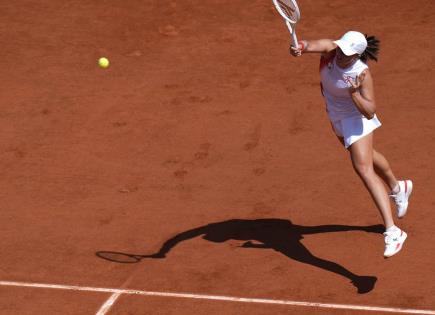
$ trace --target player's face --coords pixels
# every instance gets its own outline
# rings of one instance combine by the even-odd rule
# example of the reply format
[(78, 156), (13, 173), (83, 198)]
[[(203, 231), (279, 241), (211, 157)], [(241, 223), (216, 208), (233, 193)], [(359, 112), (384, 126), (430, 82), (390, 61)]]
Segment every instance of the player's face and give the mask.
[(348, 67), (360, 57), (358, 56), (360, 55), (356, 54), (349, 56), (345, 55), (341, 49), (339, 48), (341, 47), (337, 47), (336, 51), (336, 62), (338, 66), (342, 68), (346, 68)]

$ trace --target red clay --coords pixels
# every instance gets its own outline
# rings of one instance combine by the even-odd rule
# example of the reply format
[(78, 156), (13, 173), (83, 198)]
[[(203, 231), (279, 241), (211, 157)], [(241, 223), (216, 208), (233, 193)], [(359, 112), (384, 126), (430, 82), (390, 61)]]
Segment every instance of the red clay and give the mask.
[[(415, 187), (407, 216), (396, 223), (410, 235), (404, 249), (397, 256), (384, 261), (382, 234), (364, 232), (361, 227), (380, 224), (382, 219), (358, 177), (354, 174), (347, 154), (332, 134), (319, 90), (318, 56), (289, 57), (289, 33), (269, 1), (160, 2), (156, 1), (48, 1), (18, 0), (0, 4), (1, 75), (0, 146), (1, 250), (0, 280), (20, 281), (191, 293), (428, 309), (435, 309), (435, 271), (432, 163), (435, 152), (433, 93), (434, 28), (435, 10), (433, 1), (299, 1), (303, 19), (298, 27), (299, 38), (337, 37), (352, 28), (381, 38), (380, 63), (371, 65), (382, 127), (376, 131), (375, 147), (388, 158), (398, 178), (412, 178)], [(249, 314), (304, 313), (306, 309), (218, 303), (130, 297), (122, 297), (110, 314), (223, 314)], [(110, 295), (74, 294), (72, 300), (65, 299), (68, 293), (1, 287), (0, 314), (46, 314), (63, 308), (93, 315)], [(164, 259), (143, 258), (136, 264), (121, 264), (101, 259), (94, 254), (102, 250), (144, 255), (156, 253), (165, 242), (182, 233), (217, 223), (217, 233), (196, 233), (177, 240)], [(340, 275), (341, 268), (360, 276), (378, 277), (375, 288), (367, 293), (359, 295), (347, 276)], [(339, 224), (349, 231), (304, 234), (293, 225), (303, 228)], [(103, 71), (96, 63), (101, 55), (110, 58), (111, 66)], [(224, 222), (234, 219), (242, 220), (244, 228), (231, 229)], [(264, 229), (251, 223), (270, 218), (274, 223)], [(342, 310), (329, 314), (347, 314)], [(321, 263), (309, 255), (325, 260)], [(350, 232), (349, 226), (360, 227)]]

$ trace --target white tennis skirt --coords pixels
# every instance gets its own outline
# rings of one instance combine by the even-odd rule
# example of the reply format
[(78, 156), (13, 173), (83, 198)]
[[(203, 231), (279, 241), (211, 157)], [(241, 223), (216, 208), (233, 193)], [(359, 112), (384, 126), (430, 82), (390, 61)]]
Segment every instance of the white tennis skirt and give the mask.
[(331, 122), (333, 128), (336, 135), (344, 139), (344, 144), (346, 149), (354, 143), (365, 136), (371, 133), (376, 129), (381, 126), (381, 122), (379, 120), (376, 115), (372, 119), (368, 119), (363, 116), (359, 117), (351, 117), (340, 120), (339, 121)]

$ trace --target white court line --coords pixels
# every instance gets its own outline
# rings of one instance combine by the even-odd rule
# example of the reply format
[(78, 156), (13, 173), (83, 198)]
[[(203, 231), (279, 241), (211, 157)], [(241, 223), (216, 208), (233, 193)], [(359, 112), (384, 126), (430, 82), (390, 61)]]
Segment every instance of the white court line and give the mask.
[(184, 293), (158, 292), (137, 290), (91, 287), (68, 285), (34, 283), (17, 282), (7, 281), (0, 281), (0, 286), (9, 286), (54, 289), (79, 291), (100, 292), (120, 294), (151, 296), (182, 298), (195, 299), (212, 300), (251, 303), (257, 303), (281, 305), (298, 306), (322, 308), (356, 310), (382, 312), (402, 313), (411, 314), (422, 314), (435, 315), (435, 310), (408, 309), (404, 308), (380, 307), (372, 306), (337, 304), (321, 303), (284, 300), (265, 299), (224, 296)]
[[(120, 296), (121, 296), (122, 292), (123, 291), (117, 291), (119, 292), (114, 292), (109, 298), (100, 308), (96, 315), (105, 315), (111, 308)], [(133, 274), (122, 284), (121, 288), (124, 288), (133, 278)]]
[(115, 292), (110, 296), (108, 300), (104, 303), (96, 314), (97, 315), (105, 315), (110, 309), (118, 298), (121, 296), (122, 292)]

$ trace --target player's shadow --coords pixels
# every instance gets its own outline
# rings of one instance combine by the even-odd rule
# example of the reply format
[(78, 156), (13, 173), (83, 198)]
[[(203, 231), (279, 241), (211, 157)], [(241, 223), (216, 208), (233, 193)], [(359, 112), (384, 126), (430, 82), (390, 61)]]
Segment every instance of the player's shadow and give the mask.
[(301, 242), (304, 235), (333, 232), (354, 231), (360, 231), (372, 233), (382, 233), (384, 228), (382, 225), (360, 226), (336, 225), (306, 226), (296, 225), (288, 220), (271, 218), (269, 219), (258, 219), (254, 220), (236, 219), (214, 223), (192, 229), (178, 234), (166, 241), (159, 250), (153, 254), (145, 255), (135, 255), (126, 253), (105, 251), (100, 251), (96, 253), (98, 257), (115, 262), (122, 263), (127, 263), (138, 262), (142, 259), (146, 258), (163, 259), (178, 243), (200, 236), (206, 240), (219, 243), (231, 240), (245, 241), (240, 247), (248, 249), (272, 249), (298, 262), (308, 264), (342, 276), (348, 278), (357, 289), (359, 293), (366, 293), (371, 291), (374, 287), (377, 278), (372, 276), (360, 276), (355, 274), (337, 263), (314, 256)]

